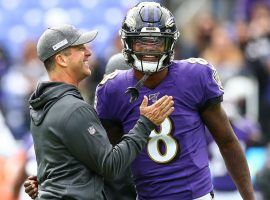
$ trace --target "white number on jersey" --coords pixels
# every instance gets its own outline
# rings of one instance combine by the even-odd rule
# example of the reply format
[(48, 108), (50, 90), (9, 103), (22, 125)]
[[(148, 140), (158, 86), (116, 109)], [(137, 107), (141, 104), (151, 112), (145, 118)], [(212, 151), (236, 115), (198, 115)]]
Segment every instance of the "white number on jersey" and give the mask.
[(103, 85), (104, 84), (109, 80), (115, 78), (119, 71), (117, 70), (109, 74), (104, 76), (103, 80), (99, 83), (99, 85)]
[(193, 64), (198, 63), (204, 65), (208, 65), (209, 63), (205, 60), (201, 58), (196, 58), (192, 57), (185, 60), (188, 60), (186, 61)]
[(214, 66), (207, 61), (202, 58), (192, 58), (194, 57), (186, 59), (187, 61), (188, 62), (192, 64), (199, 63), (199, 64), (208, 66), (213, 70), (212, 74), (213, 78), (217, 84), (220, 90), (222, 91), (224, 90), (220, 79), (218, 74)]
[[(155, 130), (152, 131), (149, 137), (149, 140), (147, 145), (147, 149), (149, 157), (155, 162), (160, 163), (167, 163), (171, 161), (176, 156), (179, 149), (179, 145), (175, 139), (173, 138), (171, 134), (172, 130), (172, 123), (170, 119), (166, 118), (162, 124), (160, 126), (160, 131), (158, 132)], [(165, 151), (166, 152), (162, 153), (159, 145), (161, 141), (165, 146)]]

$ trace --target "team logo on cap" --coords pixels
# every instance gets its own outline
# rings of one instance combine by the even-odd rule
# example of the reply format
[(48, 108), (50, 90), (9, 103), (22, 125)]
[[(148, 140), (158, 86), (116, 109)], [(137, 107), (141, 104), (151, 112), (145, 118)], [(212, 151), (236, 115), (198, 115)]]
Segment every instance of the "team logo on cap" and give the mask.
[(65, 39), (52, 46), (53, 50), (55, 51), (67, 44), (68, 44), (68, 43), (67, 39)]

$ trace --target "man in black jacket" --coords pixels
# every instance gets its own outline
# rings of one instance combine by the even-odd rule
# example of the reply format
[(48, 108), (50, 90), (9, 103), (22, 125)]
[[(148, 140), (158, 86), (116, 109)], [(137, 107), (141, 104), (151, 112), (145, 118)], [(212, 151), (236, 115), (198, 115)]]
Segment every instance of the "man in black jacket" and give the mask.
[(78, 199), (82, 200), (87, 199), (107, 199), (104, 189), (104, 179), (114, 178), (125, 170), (145, 146), (148, 137), (151, 131), (173, 112), (173, 101), (171, 96), (165, 96), (152, 105), (147, 107), (148, 99), (145, 97), (139, 109), (141, 115), (133, 129), (127, 135), (123, 136), (122, 141), (113, 147), (110, 143), (93, 107), (86, 103), (82, 98), (77, 88), (79, 83), (91, 73), (88, 63), (88, 59), (91, 55), (91, 51), (85, 44), (93, 40), (97, 36), (97, 31), (92, 31), (85, 33), (81, 33), (74, 27), (70, 25), (65, 25), (57, 27), (50, 28), (45, 31), (39, 39), (37, 46), (38, 56), (45, 66), (51, 82), (40, 83), (30, 99), (31, 128), (31, 132), (33, 136), (38, 168), (38, 195), (37, 199)]

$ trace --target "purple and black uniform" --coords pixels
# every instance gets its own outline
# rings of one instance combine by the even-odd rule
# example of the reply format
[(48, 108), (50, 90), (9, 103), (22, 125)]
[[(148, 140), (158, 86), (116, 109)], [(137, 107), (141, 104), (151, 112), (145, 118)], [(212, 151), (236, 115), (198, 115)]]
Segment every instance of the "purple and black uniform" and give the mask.
[(136, 84), (137, 80), (135, 79), (133, 70), (121, 71), (117, 71), (109, 75), (102, 81), (97, 90), (97, 101), (96, 107), (98, 114), (101, 119), (110, 119), (122, 123), (125, 134), (134, 126), (139, 116), (139, 106), (143, 99), (144, 94), (149, 97), (149, 105), (165, 95), (169, 95), (173, 96), (175, 110), (161, 125), (158, 130), (154, 130), (150, 135), (147, 146), (132, 164), (132, 171), (139, 200), (148, 199), (192, 199), (200, 197), (212, 191), (213, 189), (210, 172), (208, 164), (208, 156), (207, 145), (205, 135), (205, 126), (200, 116), (200, 112), (211, 103), (216, 103), (222, 101), (223, 92), (219, 83), (216, 72), (212, 66), (202, 59), (191, 58), (187, 60), (175, 61), (170, 65), (168, 74), (164, 80), (154, 89), (150, 89), (146, 87), (141, 87), (139, 99), (132, 104), (129, 101), (129, 96), (124, 94), (127, 88)]

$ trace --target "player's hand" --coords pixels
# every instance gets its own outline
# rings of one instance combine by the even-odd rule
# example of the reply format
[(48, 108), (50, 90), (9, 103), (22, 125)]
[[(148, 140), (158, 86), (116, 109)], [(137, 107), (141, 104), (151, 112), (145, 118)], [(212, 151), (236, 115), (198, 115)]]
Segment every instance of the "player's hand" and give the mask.
[(145, 95), (140, 107), (140, 114), (146, 117), (154, 123), (154, 124), (159, 125), (164, 121), (166, 117), (168, 117), (174, 110), (174, 106), (173, 108), (174, 102), (172, 96), (169, 96), (165, 95), (153, 104), (149, 106), (147, 106), (148, 104), (148, 99)]
[(35, 176), (29, 176), (25, 182), (24, 183), (25, 192), (33, 199), (35, 199), (37, 197), (38, 193), (38, 184), (37, 177)]

